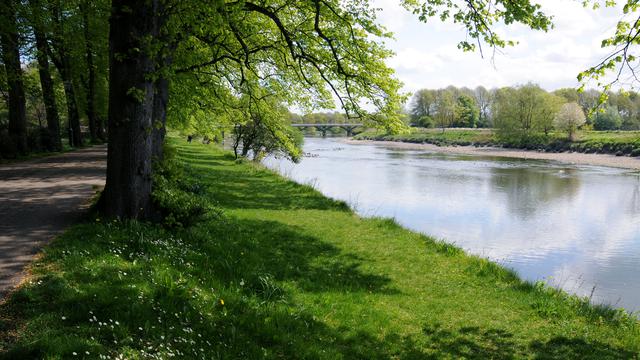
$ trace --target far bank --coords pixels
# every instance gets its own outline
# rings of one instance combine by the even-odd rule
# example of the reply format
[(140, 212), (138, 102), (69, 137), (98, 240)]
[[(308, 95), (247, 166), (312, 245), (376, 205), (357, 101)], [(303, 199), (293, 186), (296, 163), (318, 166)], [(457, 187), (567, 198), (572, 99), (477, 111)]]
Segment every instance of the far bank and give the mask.
[(640, 136), (640, 132), (627, 131), (607, 132), (599, 132), (593, 131), (581, 133), (577, 141), (571, 142), (560, 139), (553, 139), (545, 144), (531, 145), (524, 148), (518, 148), (503, 144), (496, 140), (491, 130), (487, 129), (448, 129), (444, 132), (434, 129), (412, 129), (411, 134), (391, 135), (373, 132), (365, 132), (345, 141), (356, 144), (375, 143), (405, 149), (414, 149), (457, 154), (495, 156), (514, 158), (558, 161), (571, 164), (601, 166), (640, 170)]

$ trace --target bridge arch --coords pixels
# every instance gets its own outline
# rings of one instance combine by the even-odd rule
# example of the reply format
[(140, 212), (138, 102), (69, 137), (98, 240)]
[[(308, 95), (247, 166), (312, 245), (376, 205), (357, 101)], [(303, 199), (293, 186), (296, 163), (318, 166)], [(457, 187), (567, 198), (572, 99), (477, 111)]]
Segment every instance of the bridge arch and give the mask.
[(322, 133), (322, 137), (326, 137), (327, 132), (332, 128), (340, 128), (345, 130), (348, 136), (353, 136), (356, 129), (360, 128), (364, 128), (363, 124), (354, 123), (338, 124), (333, 124), (329, 123), (325, 124), (318, 124), (301, 123), (297, 124), (291, 124), (292, 127), (301, 128), (315, 128)]

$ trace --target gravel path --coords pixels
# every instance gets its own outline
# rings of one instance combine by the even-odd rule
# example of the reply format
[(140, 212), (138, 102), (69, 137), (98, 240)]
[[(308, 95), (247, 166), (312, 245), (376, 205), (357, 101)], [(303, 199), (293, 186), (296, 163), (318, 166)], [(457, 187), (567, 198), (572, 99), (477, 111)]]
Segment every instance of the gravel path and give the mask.
[(396, 148), (424, 150), (442, 153), (449, 153), (475, 155), (495, 156), (515, 158), (559, 161), (564, 163), (612, 167), (629, 169), (640, 170), (640, 158), (624, 156), (617, 156), (606, 154), (592, 154), (563, 152), (559, 153), (550, 153), (534, 151), (488, 147), (458, 146), (438, 146), (430, 144), (420, 144), (401, 142), (388, 141), (356, 140), (349, 139), (344, 141), (353, 144), (374, 144), (387, 146)]
[(104, 185), (106, 173), (106, 162), (107, 146), (103, 145), (31, 161), (0, 166), (0, 299), (23, 279), (23, 270), (32, 260), (42, 246), (80, 218), (89, 205), (89, 201), (96, 192), (96, 187)]

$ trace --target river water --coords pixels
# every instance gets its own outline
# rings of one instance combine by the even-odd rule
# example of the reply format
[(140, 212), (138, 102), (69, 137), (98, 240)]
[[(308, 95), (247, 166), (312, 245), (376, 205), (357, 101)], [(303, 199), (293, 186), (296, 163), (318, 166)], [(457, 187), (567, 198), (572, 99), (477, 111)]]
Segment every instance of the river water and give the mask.
[(455, 244), (469, 252), (489, 258), (515, 270), (523, 278), (534, 281), (540, 280), (582, 296), (590, 296), (595, 303), (603, 303), (633, 311), (640, 311), (640, 173), (612, 168), (563, 164), (559, 162), (437, 153), (424, 150), (398, 149), (375, 144), (347, 144), (337, 139), (305, 138), (304, 151), (312, 155), (298, 164), (271, 158), (265, 161), (266, 165), (301, 183), (312, 184), (325, 195), (347, 201), (360, 215), (392, 217), (404, 226)]

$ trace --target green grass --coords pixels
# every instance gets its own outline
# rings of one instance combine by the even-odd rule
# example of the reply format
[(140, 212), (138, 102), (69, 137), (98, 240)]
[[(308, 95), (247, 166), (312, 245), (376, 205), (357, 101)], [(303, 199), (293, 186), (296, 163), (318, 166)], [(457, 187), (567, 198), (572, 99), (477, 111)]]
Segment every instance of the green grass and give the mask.
[(359, 139), (395, 141), (414, 143), (427, 143), (442, 146), (499, 146), (513, 148), (524, 148), (532, 150), (541, 150), (553, 152), (571, 151), (589, 153), (604, 153), (622, 156), (640, 156), (640, 131), (579, 131), (576, 140), (572, 142), (567, 140), (567, 134), (554, 132), (546, 136), (540, 134), (524, 140), (509, 140), (501, 139), (490, 129), (448, 129), (444, 132), (438, 129), (411, 128), (409, 133), (392, 135), (376, 131), (369, 131), (359, 134), (354, 138)]
[(583, 300), (538, 285), (522, 282), (510, 271), (484, 259), (466, 255), (460, 249), (407, 230), (388, 219), (362, 219), (353, 213), (341, 202), (329, 199), (307, 186), (298, 185), (254, 164), (236, 163), (230, 155), (210, 146), (174, 141), (179, 157), (191, 169), (185, 173), (204, 186), (203, 194), (224, 214), (207, 216), (189, 228), (166, 229), (156, 225), (98, 219), (71, 228), (46, 249), (32, 268), (33, 276), (0, 307), (0, 352), (6, 359), (33, 358), (63, 359), (108, 357), (133, 359), (162, 358), (208, 359), (305, 358), (317, 359), (556, 358), (630, 359), (640, 357), (640, 324), (624, 312), (590, 306)]

